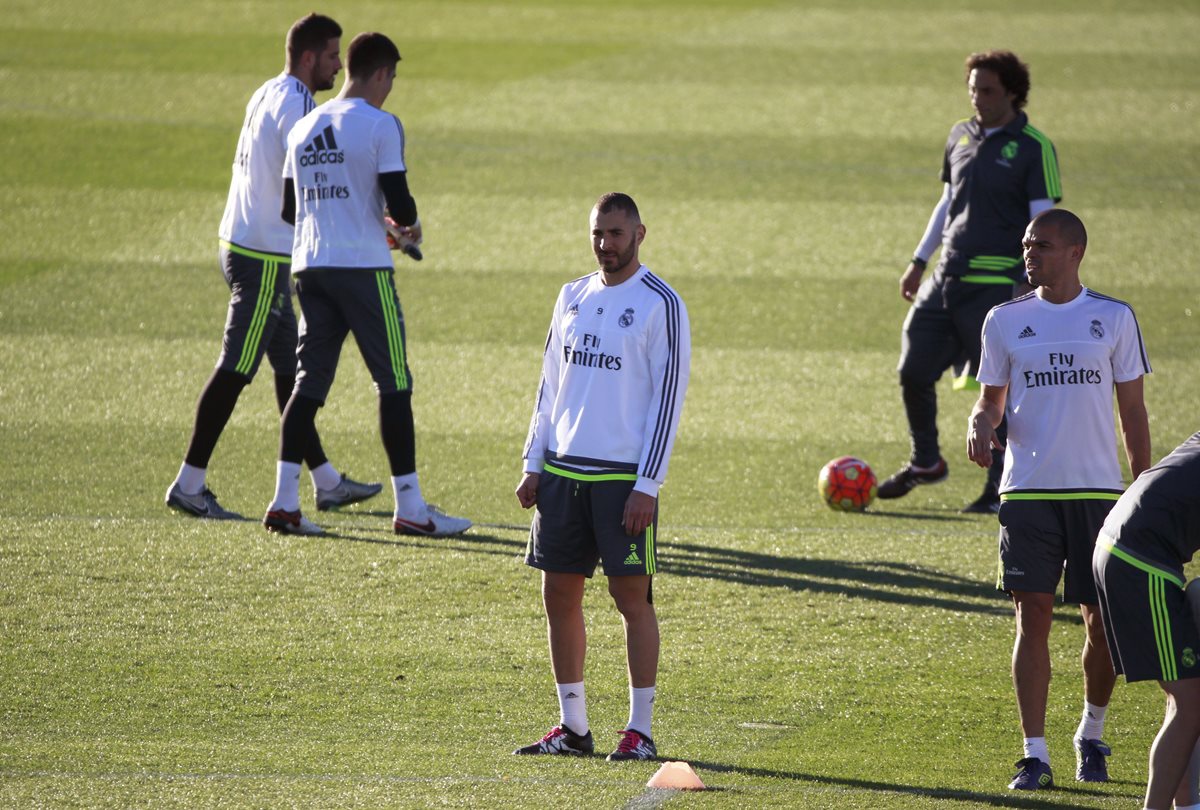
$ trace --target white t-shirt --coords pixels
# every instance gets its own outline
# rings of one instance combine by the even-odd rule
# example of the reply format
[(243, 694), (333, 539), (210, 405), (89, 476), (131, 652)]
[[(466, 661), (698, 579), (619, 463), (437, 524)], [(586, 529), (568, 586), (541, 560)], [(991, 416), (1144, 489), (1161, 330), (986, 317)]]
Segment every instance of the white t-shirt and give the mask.
[(344, 99), (335, 98), (316, 108), (294, 127), (288, 138), (288, 150), (282, 176), (294, 180), (296, 195), (296, 224), (292, 255), (292, 273), (309, 268), (370, 268), (393, 267), (383, 219), (385, 200), (377, 178), (381, 173), (405, 171), (403, 130), (398, 118), (358, 98)]
[(1123, 484), (1117, 455), (1113, 399), (1115, 383), (1132, 381), (1151, 371), (1136, 318), (1128, 304), (1084, 288), (1074, 300), (1056, 306), (1031, 293), (993, 308), (984, 320), (981, 364), (977, 378), (982, 385), (1007, 386), (1008, 451), (1000, 487), (1000, 493), (1034, 490), (1122, 492)]
[(638, 474), (635, 489), (654, 496), (665, 479), (690, 372), (690, 328), (686, 307), (676, 292), (643, 265), (633, 276), (615, 287), (604, 286), (600, 270), (564, 285), (556, 301), (544, 355), (542, 378), (524, 454), (526, 472), (541, 472), (546, 461), (587, 468), (626, 470)]
[(224, 213), (219, 228), (220, 239), (251, 250), (287, 255), (292, 251), (293, 227), (281, 218), (283, 183), (281, 173), (286, 151), (288, 133), (299, 120), (314, 109), (315, 103), (306, 85), (296, 78), (285, 73), (268, 80), (256, 91), (248, 102), (232, 170), (232, 180)]

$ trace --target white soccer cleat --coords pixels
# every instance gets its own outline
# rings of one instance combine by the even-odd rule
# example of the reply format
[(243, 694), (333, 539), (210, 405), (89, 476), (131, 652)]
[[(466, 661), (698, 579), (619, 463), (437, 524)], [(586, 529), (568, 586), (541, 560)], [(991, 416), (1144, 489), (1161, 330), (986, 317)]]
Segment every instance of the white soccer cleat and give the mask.
[(394, 530), (395, 534), (425, 536), (449, 536), (461, 534), (470, 528), (473, 524), (471, 520), (465, 518), (446, 515), (435, 507), (427, 504), (426, 508), (427, 512), (425, 522), (419, 522), (398, 517), (394, 517)]
[(322, 536), (326, 533), (322, 528), (303, 517), (300, 511), (271, 510), (267, 512), (262, 521), (265, 528), (269, 531), (275, 533), (311, 536)]

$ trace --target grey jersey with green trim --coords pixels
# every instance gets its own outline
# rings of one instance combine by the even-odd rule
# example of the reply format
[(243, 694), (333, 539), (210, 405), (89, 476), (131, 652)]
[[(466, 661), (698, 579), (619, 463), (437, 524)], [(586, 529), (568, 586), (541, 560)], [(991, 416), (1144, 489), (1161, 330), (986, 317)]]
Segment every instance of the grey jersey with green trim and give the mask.
[(1186, 564), (1200, 549), (1200, 432), (1198, 432), (1137, 478), (1115, 504), (1104, 525), (1103, 532), (1125, 548), (1174, 566)]

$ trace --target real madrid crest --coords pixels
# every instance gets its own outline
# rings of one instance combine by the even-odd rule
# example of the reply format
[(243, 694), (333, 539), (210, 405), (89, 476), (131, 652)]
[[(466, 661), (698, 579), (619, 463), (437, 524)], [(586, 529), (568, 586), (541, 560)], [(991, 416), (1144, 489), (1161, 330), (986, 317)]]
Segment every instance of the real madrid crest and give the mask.
[(620, 326), (626, 328), (632, 325), (634, 318), (634, 308), (626, 308), (619, 318), (618, 322)]
[(1099, 320), (1092, 320), (1089, 331), (1094, 338), (1098, 340), (1103, 338), (1105, 334), (1104, 328)]

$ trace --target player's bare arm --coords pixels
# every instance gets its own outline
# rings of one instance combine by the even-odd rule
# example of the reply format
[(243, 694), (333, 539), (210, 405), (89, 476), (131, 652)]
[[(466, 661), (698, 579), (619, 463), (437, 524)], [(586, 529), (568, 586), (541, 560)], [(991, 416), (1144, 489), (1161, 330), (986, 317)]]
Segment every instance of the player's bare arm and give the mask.
[(526, 509), (533, 507), (536, 503), (537, 492), (540, 478), (538, 473), (527, 472), (524, 475), (515, 492), (517, 498), (521, 506)]
[(1134, 479), (1151, 466), (1151, 440), (1147, 412), (1144, 401), (1144, 385), (1142, 376), (1133, 380), (1115, 383), (1115, 387), (1122, 437), (1132, 475)]
[(625, 504), (622, 522), (623, 527), (628, 535), (635, 536), (643, 532), (652, 523), (655, 512), (657, 501), (656, 497), (635, 490), (630, 493)]
[(992, 464), (992, 449), (1003, 450), (1004, 446), (1000, 441), (995, 431), (1003, 416), (1008, 386), (994, 386), (985, 384), (969, 418), (966, 442), (968, 459), (987, 469)]

